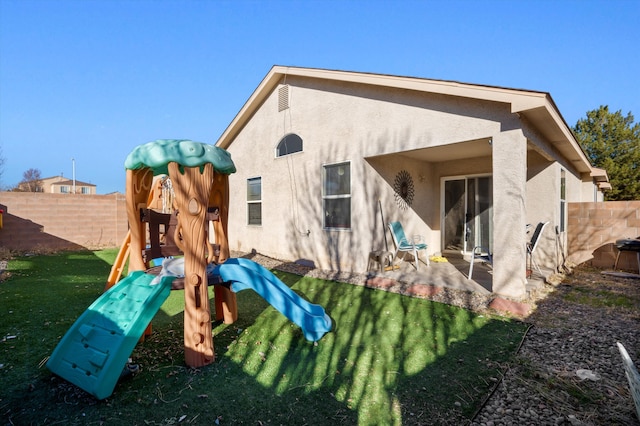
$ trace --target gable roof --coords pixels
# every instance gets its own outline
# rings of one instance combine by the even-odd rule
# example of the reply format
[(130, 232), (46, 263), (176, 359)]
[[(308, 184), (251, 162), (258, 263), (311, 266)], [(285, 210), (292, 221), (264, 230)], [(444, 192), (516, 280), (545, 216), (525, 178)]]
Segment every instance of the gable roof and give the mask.
[[(52, 182), (51, 185), (73, 185), (74, 182), (71, 180), (66, 180), (64, 181), (60, 181)], [(93, 184), (84, 182), (77, 180), (75, 180), (75, 185), (78, 186), (94, 187), (97, 185)]]
[(225, 149), (229, 147), (234, 139), (250, 119), (254, 113), (269, 95), (287, 75), (327, 80), (331, 80), (410, 90), (510, 104), (511, 113), (516, 113), (523, 117), (553, 144), (556, 149), (574, 165), (580, 173), (591, 173), (592, 167), (587, 157), (560, 113), (549, 93), (536, 91), (464, 83), (453, 81), (439, 80), (368, 73), (309, 68), (273, 66), (217, 141), (216, 145)]
[[(39, 179), (44, 183), (52, 185), (73, 185), (73, 179), (64, 178), (63, 176), (54, 176), (46, 178)], [(76, 186), (80, 186), (95, 187), (96, 185), (89, 183), (83, 182), (75, 179)]]

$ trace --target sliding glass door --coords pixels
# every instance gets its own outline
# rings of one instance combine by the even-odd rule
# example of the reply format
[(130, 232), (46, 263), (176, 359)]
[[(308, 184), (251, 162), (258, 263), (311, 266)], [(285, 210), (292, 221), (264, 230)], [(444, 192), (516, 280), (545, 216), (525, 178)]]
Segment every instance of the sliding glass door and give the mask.
[(459, 251), (463, 253), (469, 253), (475, 246), (481, 246), (483, 251), (492, 250), (492, 176), (481, 176), (479, 177), (467, 177), (445, 178), (443, 188), (443, 249)]

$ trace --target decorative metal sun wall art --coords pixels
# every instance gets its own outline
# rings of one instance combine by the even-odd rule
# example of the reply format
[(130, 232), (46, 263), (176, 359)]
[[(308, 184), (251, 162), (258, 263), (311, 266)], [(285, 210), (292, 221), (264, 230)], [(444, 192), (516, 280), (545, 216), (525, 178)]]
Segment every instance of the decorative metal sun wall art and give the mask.
[(413, 180), (410, 174), (407, 171), (403, 170), (396, 175), (394, 185), (395, 195), (395, 199), (397, 204), (400, 209), (405, 210), (411, 205), (415, 194)]

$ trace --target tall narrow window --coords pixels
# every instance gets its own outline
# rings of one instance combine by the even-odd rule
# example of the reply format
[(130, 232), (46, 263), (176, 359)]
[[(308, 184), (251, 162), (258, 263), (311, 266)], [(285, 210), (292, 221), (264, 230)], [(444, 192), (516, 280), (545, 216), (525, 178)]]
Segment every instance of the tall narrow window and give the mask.
[(278, 144), (276, 150), (276, 157), (280, 157), (294, 153), (303, 151), (303, 142), (301, 137), (296, 134), (292, 134), (285, 135)]
[(565, 231), (566, 209), (566, 177), (565, 170), (563, 169), (561, 170), (560, 187), (560, 231), (563, 232)]
[(254, 178), (247, 179), (247, 199), (248, 225), (262, 225), (262, 216), (261, 207), (262, 203), (261, 190), (261, 177)]
[(325, 165), (323, 171), (323, 205), (324, 227), (338, 229), (351, 229), (351, 193), (350, 162), (329, 165)]

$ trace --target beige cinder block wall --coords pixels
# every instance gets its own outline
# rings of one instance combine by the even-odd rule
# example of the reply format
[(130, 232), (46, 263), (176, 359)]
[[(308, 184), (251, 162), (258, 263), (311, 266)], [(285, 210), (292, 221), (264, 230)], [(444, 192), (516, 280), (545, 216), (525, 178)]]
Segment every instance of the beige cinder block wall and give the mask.
[(0, 232), (0, 246), (13, 250), (50, 249), (48, 250), (112, 247), (120, 246), (125, 236), (128, 228), (123, 194), (96, 195), (0, 192), (0, 208), (4, 209), (3, 219), (4, 225)]
[[(602, 268), (613, 268), (618, 252), (614, 244), (619, 239), (640, 237), (640, 201), (618, 201), (569, 203), (569, 237), (568, 241), (569, 259), (578, 264), (585, 263)], [(617, 268), (634, 271), (638, 269), (636, 252), (622, 252)]]

